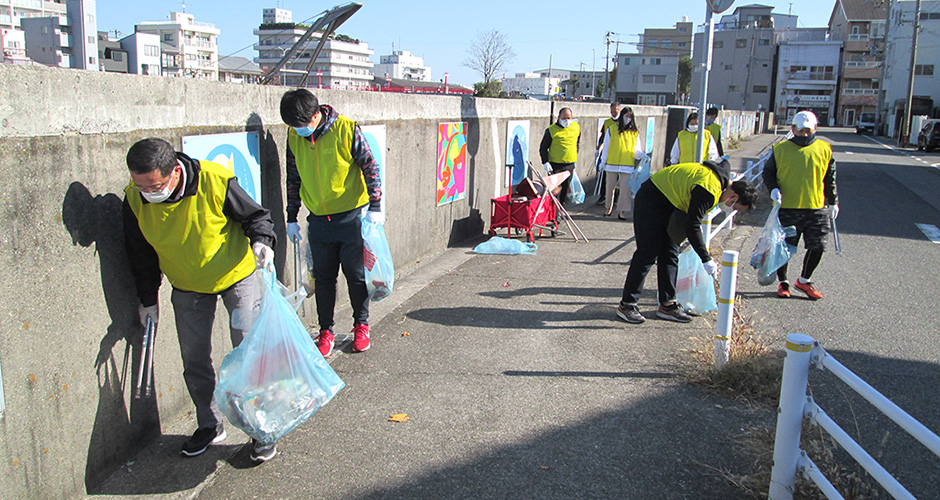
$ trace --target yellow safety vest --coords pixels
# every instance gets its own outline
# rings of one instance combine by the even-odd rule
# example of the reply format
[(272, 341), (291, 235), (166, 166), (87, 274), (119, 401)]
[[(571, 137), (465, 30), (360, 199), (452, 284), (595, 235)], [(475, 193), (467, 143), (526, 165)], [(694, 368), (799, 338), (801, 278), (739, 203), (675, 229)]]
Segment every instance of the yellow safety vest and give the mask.
[[(696, 143), (697, 139), (697, 133), (693, 134), (687, 130), (683, 130), (678, 133), (678, 137), (680, 152), (679, 163), (684, 163), (695, 162)], [(709, 152), (711, 137), (711, 133), (706, 129), (704, 132), (704, 140), (702, 157), (703, 161), (709, 159)]]
[(315, 215), (322, 216), (346, 212), (362, 206), (370, 201), (363, 173), (352, 157), (351, 147), (355, 130), (355, 121), (339, 115), (328, 131), (313, 143), (307, 138), (299, 136), (293, 128), (288, 128), (288, 145), (294, 156), (301, 182), (300, 196), (305, 206)]
[(229, 180), (235, 175), (221, 165), (201, 160), (197, 191), (193, 196), (185, 196), (177, 203), (143, 203), (141, 194), (130, 184), (125, 189), (126, 198), (138, 221), (141, 232), (157, 253), (161, 270), (173, 286), (181, 290), (203, 293), (218, 293), (250, 275), (255, 269), (255, 258), (241, 224), (228, 218), (223, 212)]
[(832, 155), (831, 145), (824, 141), (817, 139), (810, 145), (801, 147), (789, 140), (777, 144), (773, 146), (774, 156), (777, 167), (777, 180), (782, 197), (781, 208), (792, 208), (819, 209), (825, 207), (824, 186), (823, 181), (829, 166)]
[(654, 184), (667, 198), (675, 207), (688, 214), (692, 189), (696, 186), (702, 186), (714, 196), (715, 203), (711, 208), (715, 207), (722, 192), (721, 182), (716, 174), (710, 169), (698, 163), (693, 162), (676, 164), (662, 169), (651, 175), (651, 179)]
[(569, 126), (564, 128), (557, 124), (552, 124), (548, 129), (552, 139), (549, 149), (549, 161), (555, 163), (574, 163), (577, 161), (578, 145), (578, 140), (580, 136), (580, 128), (578, 122), (572, 122)]
[(607, 164), (623, 166), (634, 166), (635, 162), (634, 155), (634, 151), (636, 146), (638, 135), (638, 131), (627, 130), (621, 133), (618, 127), (614, 126), (610, 131), (610, 144), (608, 144), (607, 160)]
[(705, 126), (706, 130), (710, 132), (712, 137), (714, 137), (720, 141), (721, 135), (721, 127), (717, 122)]

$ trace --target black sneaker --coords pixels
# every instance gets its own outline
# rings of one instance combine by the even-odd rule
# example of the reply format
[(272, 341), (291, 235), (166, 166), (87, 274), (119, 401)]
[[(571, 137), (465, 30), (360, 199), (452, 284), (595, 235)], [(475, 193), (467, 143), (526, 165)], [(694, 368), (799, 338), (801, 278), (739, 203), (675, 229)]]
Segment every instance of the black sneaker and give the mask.
[(621, 305), (618, 305), (617, 312), (617, 316), (629, 323), (634, 324), (639, 324), (645, 322), (645, 318), (640, 313), (637, 306), (634, 304), (625, 306)]
[(220, 442), (225, 439), (226, 435), (222, 423), (215, 427), (201, 428), (196, 430), (191, 438), (184, 443), (181, 450), (182, 455), (188, 457), (196, 456), (202, 454), (211, 445)]
[(276, 443), (265, 445), (259, 441), (252, 438), (250, 444), (251, 446), (251, 450), (249, 454), (251, 460), (257, 462), (265, 462), (272, 459), (276, 454)]
[(660, 305), (656, 314), (658, 318), (666, 320), (684, 323), (692, 322), (692, 317), (686, 313), (683, 309), (677, 302), (674, 302), (668, 306)]

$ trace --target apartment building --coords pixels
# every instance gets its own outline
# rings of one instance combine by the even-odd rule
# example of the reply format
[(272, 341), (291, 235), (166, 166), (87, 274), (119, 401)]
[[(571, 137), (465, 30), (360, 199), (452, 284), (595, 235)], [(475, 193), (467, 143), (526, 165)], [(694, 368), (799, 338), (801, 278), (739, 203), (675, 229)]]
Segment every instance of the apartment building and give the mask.
[(129, 73), (135, 74), (159, 76), (162, 75), (162, 60), (160, 36), (152, 33), (144, 33), (138, 32), (120, 39), (120, 46), (126, 51), (128, 58), (127, 64)]
[[(513, 77), (505, 78), (500, 79), (502, 86), (502, 90), (508, 93), (517, 93), (535, 97), (543, 97), (555, 95), (562, 91), (561, 86), (562, 78), (555, 76), (549, 77), (546, 69), (544, 73), (540, 72), (518, 73)], [(551, 74), (555, 75), (557, 71), (564, 71), (562, 72), (570, 78), (570, 72), (562, 70), (553, 70)]]
[(26, 59), (25, 33), (22, 29), (20, 20), (25, 18), (66, 16), (67, 7), (65, 1), (35, 0), (28, 1), (4, 0), (0, 4), (0, 41), (0, 49), (6, 58), (12, 61)]
[(779, 39), (777, 50), (777, 73), (774, 109), (778, 122), (789, 123), (798, 111), (809, 110), (815, 113), (821, 124), (827, 125), (836, 123), (838, 92), (838, 70), (841, 61), (842, 41), (831, 41), (827, 35), (827, 28), (804, 28), (786, 31)]
[(19, 19), (26, 44), (26, 55), (31, 59), (42, 64), (76, 69), (99, 70), (98, 49), (98, 40), (94, 0), (67, 0), (65, 15), (23, 17)]
[(625, 104), (648, 105), (672, 105), (677, 103), (677, 91), (678, 69), (680, 56), (675, 54), (669, 55), (664, 54), (658, 55), (638, 53), (622, 53), (617, 55), (616, 91), (615, 96), (617, 101)]
[(691, 57), (693, 41), (693, 24), (689, 20), (687, 16), (683, 16), (682, 21), (676, 23), (675, 28), (646, 28), (640, 37), (638, 46), (639, 52), (645, 54), (668, 55)]
[(424, 61), (422, 57), (414, 56), (408, 51), (401, 50), (397, 51), (393, 50), (391, 55), (381, 55), (379, 64), (375, 65), (372, 70), (373, 76), (418, 81), (431, 81), (431, 68), (424, 65)]
[(164, 76), (183, 76), (201, 79), (218, 80), (218, 46), (217, 41), (220, 31), (214, 25), (196, 21), (193, 15), (185, 12), (171, 12), (169, 21), (153, 21), (143, 22), (135, 26), (135, 32), (159, 35), (164, 53), (161, 70)]
[(263, 72), (260, 67), (248, 59), (243, 57), (233, 56), (222, 56), (219, 61), (219, 79), (226, 82), (255, 84), (260, 83), (263, 76)]
[(830, 39), (842, 42), (844, 47), (843, 57), (839, 79), (840, 90), (836, 123), (845, 126), (854, 126), (857, 118), (863, 112), (876, 112), (882, 87), (883, 64), (885, 53), (885, 41), (887, 10), (886, 3), (863, 0), (836, 0), (829, 22)]

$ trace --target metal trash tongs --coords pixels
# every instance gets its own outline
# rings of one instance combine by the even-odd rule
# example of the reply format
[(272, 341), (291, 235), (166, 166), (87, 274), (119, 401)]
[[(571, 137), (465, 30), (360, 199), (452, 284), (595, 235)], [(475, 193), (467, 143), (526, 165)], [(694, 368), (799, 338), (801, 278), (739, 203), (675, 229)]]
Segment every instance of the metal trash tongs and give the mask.
[(142, 340), (140, 359), (138, 369), (138, 375), (136, 389), (134, 395), (135, 399), (140, 399), (142, 395), (142, 387), (144, 396), (148, 397), (152, 396), (153, 377), (153, 352), (156, 324), (151, 316), (147, 316), (145, 330)]
[(830, 226), (833, 236), (834, 240), (835, 250), (837, 254), (841, 254), (842, 250), (839, 236), (836, 224), (835, 218), (833, 218), (831, 211), (829, 215)]

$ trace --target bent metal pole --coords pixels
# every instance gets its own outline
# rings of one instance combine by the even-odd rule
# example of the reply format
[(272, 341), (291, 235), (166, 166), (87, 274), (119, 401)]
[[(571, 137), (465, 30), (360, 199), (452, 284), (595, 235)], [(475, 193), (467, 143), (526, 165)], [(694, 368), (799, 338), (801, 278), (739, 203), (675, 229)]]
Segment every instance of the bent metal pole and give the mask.
[(718, 301), (718, 313), (714, 349), (714, 363), (716, 368), (722, 368), (729, 360), (730, 344), (732, 333), (734, 306), (734, 299), (736, 291), (736, 284), (738, 257), (738, 252), (728, 250), (723, 253), (721, 265), (720, 287)]

